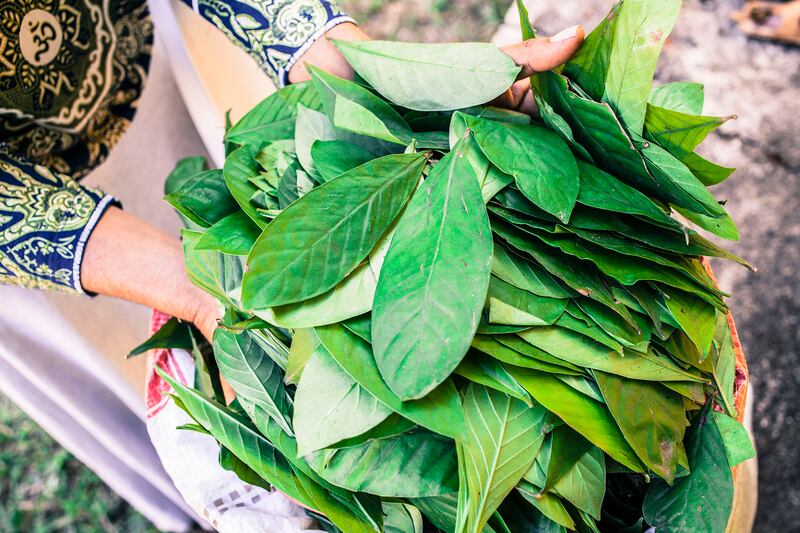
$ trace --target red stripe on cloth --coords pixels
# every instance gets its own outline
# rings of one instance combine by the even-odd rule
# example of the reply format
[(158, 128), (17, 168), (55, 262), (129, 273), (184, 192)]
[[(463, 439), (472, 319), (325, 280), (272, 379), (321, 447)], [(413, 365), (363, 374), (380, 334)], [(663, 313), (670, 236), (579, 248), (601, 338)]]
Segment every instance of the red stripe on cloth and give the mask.
[[(182, 384), (190, 385), (177, 363), (171, 350), (167, 349), (156, 349), (147, 352), (147, 366), (145, 396), (147, 410), (146, 415), (148, 419), (156, 415), (169, 401), (172, 388), (164, 379), (155, 372), (156, 366)], [(152, 334), (159, 330), (171, 317), (155, 309), (151, 313), (150, 332)]]

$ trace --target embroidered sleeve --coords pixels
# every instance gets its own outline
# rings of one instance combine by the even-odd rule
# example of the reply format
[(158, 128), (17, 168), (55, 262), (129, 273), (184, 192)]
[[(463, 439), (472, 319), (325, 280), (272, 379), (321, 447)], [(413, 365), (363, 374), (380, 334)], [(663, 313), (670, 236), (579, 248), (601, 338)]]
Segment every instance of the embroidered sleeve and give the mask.
[(235, 43), (247, 51), (273, 79), (278, 87), (288, 84), (288, 72), (300, 56), (321, 36), (329, 29), (343, 22), (354, 22), (339, 6), (336, 0), (181, 0), (224, 32)]
[(76, 181), (64, 175), (54, 173), (39, 165), (35, 165), (14, 155), (0, 143), (0, 283), (83, 294), (84, 290), (80, 282), (80, 269), (84, 246), (96, 224), (109, 206), (116, 203), (113, 198), (95, 189), (80, 186)]

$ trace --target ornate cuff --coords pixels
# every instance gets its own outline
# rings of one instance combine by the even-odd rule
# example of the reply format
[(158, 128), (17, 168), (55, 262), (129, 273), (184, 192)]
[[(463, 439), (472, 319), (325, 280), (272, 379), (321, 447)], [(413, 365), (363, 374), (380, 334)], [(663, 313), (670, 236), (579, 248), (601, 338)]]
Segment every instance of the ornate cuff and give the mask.
[(247, 51), (271, 77), (279, 88), (288, 84), (288, 72), (302, 54), (320, 37), (331, 28), (344, 22), (354, 22), (344, 12), (335, 0), (182, 0), (192, 6), (194, 10), (221, 30), (235, 43)]

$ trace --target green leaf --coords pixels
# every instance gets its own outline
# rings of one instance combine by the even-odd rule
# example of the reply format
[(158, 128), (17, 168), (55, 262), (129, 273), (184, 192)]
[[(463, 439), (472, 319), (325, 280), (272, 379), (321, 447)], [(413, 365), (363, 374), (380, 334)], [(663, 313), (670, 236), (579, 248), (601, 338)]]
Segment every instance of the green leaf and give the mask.
[[(225, 447), (221, 447), (219, 455), (219, 463), (221, 467), (236, 474), (240, 480), (251, 485), (260, 487), (268, 491), (272, 489), (271, 485), (265, 481), (252, 469), (248, 466)], [(203, 426), (197, 426), (204, 432)]]
[(428, 155), (388, 155), (374, 160), (314, 189), (286, 209), (270, 223), (256, 242), (248, 258), (248, 271), (243, 279), (242, 294), (245, 305), (250, 308), (265, 308), (301, 301), (323, 293), (331, 289), (356, 268), (372, 249), (403, 207), (418, 181)]
[(693, 342), (703, 357), (708, 353), (715, 333), (716, 310), (706, 302), (688, 293), (666, 287), (660, 287), (661, 291), (665, 296), (666, 305), (682, 329)]
[(675, 208), (678, 212), (699, 227), (704, 229), (715, 235), (727, 240), (738, 241), (740, 235), (735, 223), (726, 211), (723, 216), (714, 218), (691, 212), (681, 208)]
[(178, 161), (175, 167), (166, 178), (164, 188), (164, 195), (170, 195), (183, 187), (186, 182), (195, 176), (207, 170), (207, 165), (205, 157), (201, 156), (190, 156), (182, 159)]
[(674, 482), (677, 466), (685, 456), (683, 441), (685, 429), (685, 418), (683, 402), (679, 395), (662, 387), (656, 383), (630, 380), (601, 372), (593, 372), (610, 411), (624, 435), (644, 464), (669, 483)]
[(700, 182), (707, 186), (717, 185), (729, 177), (735, 170), (734, 168), (724, 167), (708, 160), (693, 152), (684, 158), (682, 162), (685, 164)]
[(543, 297), (518, 288), (495, 277), (491, 277), (487, 299), (487, 305), (489, 309), (489, 322), (499, 324), (533, 326), (543, 326), (553, 324), (564, 312), (569, 300)]
[(360, 315), (371, 310), (381, 268), (394, 231), (390, 228), (378, 242), (369, 255), (369, 260), (363, 263), (332, 289), (324, 293), (301, 302), (284, 305), (268, 309), (257, 309), (252, 312), (275, 326), (287, 328), (297, 328), (312, 327), (335, 323)]
[(266, 227), (268, 222), (258, 211), (255, 205), (251, 204), (251, 198), (258, 192), (258, 188), (250, 181), (255, 177), (261, 175), (256, 160), (258, 149), (252, 146), (246, 145), (237, 149), (227, 156), (223, 169), (223, 176), (231, 194), (244, 212), (262, 229)]
[(569, 218), (577, 198), (580, 184), (577, 164), (574, 157), (565, 142), (551, 131), (539, 126), (504, 123), (467, 116), (466, 123), (474, 132), (476, 141), (488, 159), (502, 171), (513, 176), (517, 185), (524, 195), (540, 208), (566, 222)]
[(585, 439), (578, 433), (565, 424), (554, 429), (550, 434), (550, 451), (546, 469), (546, 482), (542, 489), (544, 491), (550, 490), (575, 464), (579, 459), (593, 447), (591, 443)]
[(306, 364), (319, 344), (318, 340), (310, 328), (299, 328), (294, 331), (287, 361), (286, 372), (284, 379), (285, 383), (290, 384), (297, 385), (299, 381)]
[(645, 468), (624, 437), (606, 406), (573, 389), (555, 377), (533, 370), (517, 368), (508, 368), (512, 375), (532, 395), (534, 399), (548, 410), (554, 413), (568, 425), (620, 463), (637, 472), (644, 472)]
[(603, 101), (608, 102), (628, 129), (636, 133), (641, 133), (644, 122), (647, 101), (652, 88), (652, 83), (657, 61), (664, 43), (674, 25), (681, 7), (681, 0), (624, 0), (614, 18), (614, 28), (603, 97)]
[(595, 519), (600, 520), (601, 514), (601, 509), (606, 489), (606, 474), (605, 457), (601, 449), (593, 446), (590, 450), (584, 453), (574, 464), (555, 484), (553, 488), (556, 493), (582, 511), (586, 512)]
[(377, 364), (385, 383), (402, 400), (420, 399), (444, 381), (461, 361), (477, 328), (489, 281), (492, 255), (491, 230), (474, 168), (464, 155), (472, 142), (470, 137), (466, 137), (436, 165), (412, 198), (398, 223), (382, 269), (375, 295), (372, 324), (372, 341)]
[(330, 356), (321, 345), (307, 362), (301, 376), (295, 396), (294, 425), (297, 434), (298, 456), (305, 456), (312, 452), (332, 445), (342, 440), (362, 434), (382, 422), (391, 414), (391, 410), (357, 384)]
[(481, 532), (489, 518), (520, 480), (533, 462), (544, 437), (541, 428), (547, 412), (539, 404), (531, 408), (507, 395), (472, 383), (465, 392), (464, 407), (468, 438), (463, 443), (466, 478), (467, 507), (458, 509), (459, 523), (464, 525), (457, 531)]
[(565, 507), (558, 497), (549, 493), (542, 493), (539, 488), (523, 480), (517, 487), (518, 492), (541, 513), (550, 520), (563, 527), (572, 530), (576, 527), (574, 521)]
[(375, 440), (383, 439), (398, 436), (419, 427), (411, 421), (404, 418), (397, 413), (393, 413), (379, 424), (362, 434), (335, 443), (331, 448), (337, 449), (355, 447), (361, 446)]
[(495, 243), (492, 266), (492, 273), (503, 281), (516, 287), (542, 297), (551, 298), (569, 298), (575, 295), (537, 263), (527, 260), (513, 252), (509, 251), (505, 246)]
[(677, 478), (672, 486), (661, 480), (655, 480), (648, 491), (643, 503), (643, 513), (647, 523), (658, 530), (673, 531), (725, 531), (732, 508), (734, 485), (722, 438), (709, 412), (711, 406), (707, 406), (697, 417), (692, 426), (687, 432), (685, 442), (691, 471), (688, 476)]
[(225, 137), (226, 141), (239, 144), (251, 145), (257, 148), (266, 141), (294, 139), (297, 110), (299, 105), (312, 109), (321, 110), (321, 104), (319, 97), (312, 84), (309, 82), (289, 85), (275, 92), (253, 108), (226, 133)]
[(383, 502), (383, 510), (385, 515), (384, 522), (384, 533), (423, 533), (423, 517), (419, 510), (415, 506), (405, 503), (401, 503)]
[(516, 0), (516, 5), (519, 16), (522, 35), (522, 39), (525, 40), (536, 38), (534, 27), (532, 26), (527, 8), (522, 0)]
[(712, 416), (723, 440), (729, 465), (732, 468), (743, 462), (755, 457), (756, 452), (747, 429), (739, 422), (735, 419), (725, 414), (716, 411), (712, 411)]
[(298, 105), (294, 142), (297, 159), (302, 166), (313, 178), (318, 179), (320, 175), (316, 168), (315, 162), (312, 156), (312, 146), (319, 141), (332, 141), (336, 139), (336, 134), (333, 126), (325, 113)]
[(714, 381), (720, 394), (720, 399), (728, 415), (737, 416), (737, 410), (735, 406), (734, 390), (736, 373), (736, 358), (731, 331), (725, 315), (718, 313), (716, 319), (716, 329), (709, 358), (712, 365)]
[(463, 413), (458, 395), (451, 381), (446, 381), (436, 389), (420, 400), (404, 402), (391, 391), (381, 377), (369, 344), (356, 335), (348, 331), (343, 325), (335, 324), (314, 329), (324, 346), (342, 368), (360, 385), (395, 412), (439, 434), (453, 438), (460, 438), (464, 433)]
[(507, 394), (526, 403), (529, 407), (533, 407), (531, 397), (523, 387), (517, 383), (513, 377), (498, 360), (483, 355), (473, 351), (461, 363), (456, 369), (455, 373), (471, 381)]
[(476, 335), (472, 342), (474, 348), (506, 364), (558, 374), (577, 375), (581, 374), (581, 369), (565, 361), (560, 360), (541, 350), (523, 341), (514, 335)]
[(316, 140), (311, 147), (311, 154), (314, 164), (323, 180), (328, 181), (338, 176), (372, 160), (375, 156), (364, 148), (349, 142), (336, 140), (328, 141)]
[(202, 227), (208, 227), (239, 209), (236, 202), (229, 192), (224, 181), (222, 170), (207, 170), (195, 175), (183, 182), (178, 189), (164, 197), (178, 212), (194, 223)]
[(396, 104), (410, 109), (424, 111), (452, 110), (482, 104), (500, 95), (511, 86), (521, 69), (509, 57), (493, 45), (480, 43), (424, 44), (381, 41), (347, 41), (333, 40), (334, 44), (342, 53), (358, 74), (362, 77), (384, 97)]
[(190, 281), (225, 304), (240, 309), (239, 293), (244, 272), (243, 258), (236, 256), (226, 255), (219, 252), (198, 250), (197, 245), (203, 233), (185, 229), (181, 229), (181, 233), (186, 271)]
[(204, 232), (196, 245), (197, 250), (217, 251), (231, 255), (247, 255), (260, 234), (260, 228), (242, 211), (236, 211), (217, 222)]
[(562, 280), (571, 288), (581, 294), (595, 300), (611, 309), (631, 323), (635, 323), (629, 311), (622, 305), (616, 302), (614, 297), (606, 283), (594, 270), (586, 268), (585, 264), (575, 260), (565, 255), (556, 252), (536, 239), (531, 239), (528, 234), (510, 225), (497, 220), (492, 220), (492, 230), (517, 250), (531, 257), (551, 274)]
[(403, 497), (414, 498), (432, 496), (456, 492), (458, 485), (456, 458), (452, 441), (424, 430), (418, 430), (387, 438), (372, 440), (360, 446), (331, 450), (323, 450), (316, 452), (307, 458), (310, 465), (320, 476), (332, 483), (350, 490), (388, 497)]
[(141, 354), (153, 349), (162, 348), (173, 348), (191, 351), (194, 347), (192, 328), (190, 323), (183, 322), (176, 318), (172, 317), (165, 324), (142, 344), (131, 350), (127, 357), (129, 358), (133, 356)]
[(690, 374), (682, 371), (677, 367), (672, 367), (662, 364), (635, 352), (625, 351), (623, 355), (583, 335), (562, 327), (549, 326), (545, 327), (534, 327), (518, 334), (525, 341), (558, 358), (578, 366), (607, 372), (631, 379), (654, 381), (684, 381), (693, 379), (699, 381)]
[(334, 498), (329, 497), (321, 486), (300, 472), (294, 471), (284, 456), (280, 454), (270, 442), (256, 431), (248, 422), (225, 407), (203, 397), (195, 391), (177, 382), (157, 368), (158, 373), (172, 386), (181, 403), (192, 417), (214, 436), (220, 444), (228, 449), (257, 474), (271, 485), (288, 496), (311, 508), (318, 509), (323, 512), (339, 527), (346, 531), (372, 533), (376, 530)]
[(411, 139), (411, 130), (402, 117), (387, 103), (367, 89), (355, 83), (326, 72), (310, 65), (309, 70), (314, 84), (321, 96), (327, 115), (336, 127), (350, 132), (380, 139), (397, 144), (407, 144)]
[(603, 210), (642, 216), (661, 223), (670, 224), (672, 219), (655, 203), (645, 195), (609, 174), (586, 162), (578, 160), (578, 164), (580, 172), (580, 189), (577, 201), (581, 204)]
[(621, 1), (615, 4), (602, 22), (589, 34), (577, 52), (565, 66), (564, 73), (571, 79), (576, 81), (580, 87), (596, 100), (600, 100), (604, 94), (609, 61), (616, 23), (616, 17), (622, 3)]
[(649, 104), (677, 112), (693, 115), (698, 115), (702, 114), (704, 105), (704, 87), (701, 83), (687, 82), (673, 82), (653, 87), (648, 99)]
[(724, 117), (702, 116), (683, 113), (648, 104), (645, 122), (645, 127), (648, 138), (653, 139), (679, 159), (683, 160), (687, 156), (706, 138), (708, 134), (723, 124), (728, 120), (736, 117)]
[(235, 334), (219, 328), (214, 333), (214, 353), (220, 373), (239, 397), (260, 407), (289, 435), (293, 435), (289, 413), (291, 409), (291, 401), (285, 390), (283, 382), (283, 371), (247, 333)]

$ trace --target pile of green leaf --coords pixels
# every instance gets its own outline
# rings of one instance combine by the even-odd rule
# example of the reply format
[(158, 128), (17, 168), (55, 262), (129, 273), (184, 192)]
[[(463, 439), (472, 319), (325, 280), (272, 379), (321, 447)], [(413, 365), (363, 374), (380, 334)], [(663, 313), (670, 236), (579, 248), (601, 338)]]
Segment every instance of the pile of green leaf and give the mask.
[[(737, 238), (736, 226), (707, 188), (733, 172), (699, 156), (694, 148), (726, 119), (702, 115), (703, 86), (690, 82), (651, 87), (656, 61), (679, 12), (679, 0), (623, 0), (591, 35), (577, 55), (561, 70), (534, 76), (538, 118), (482, 105), (508, 89), (520, 69), (495, 47), (477, 43), (439, 45), (368, 42), (335, 43), (359, 75), (352, 82), (311, 67), (312, 82), (282, 88), (227, 130), (227, 158), (223, 170), (206, 170), (197, 158), (184, 160), (167, 181), (168, 198), (188, 222), (183, 235), (188, 274), (227, 309), (214, 341), (214, 358), (201, 359), (199, 391), (174, 384), (177, 401), (197, 423), (188, 427), (210, 434), (222, 445), (222, 463), (253, 484), (274, 487), (309, 508), (332, 531), (473, 532), (578, 531), (724, 531), (733, 501), (732, 467), (754, 454), (734, 404), (735, 357), (724, 297), (701, 263), (701, 256), (723, 257), (746, 264), (677, 219), (725, 238)], [(225, 406), (217, 374), (236, 391), (236, 400)], [(525, 37), (534, 36), (522, 8)]]

